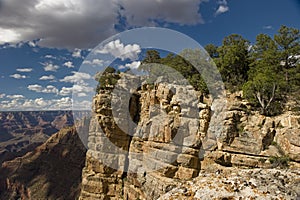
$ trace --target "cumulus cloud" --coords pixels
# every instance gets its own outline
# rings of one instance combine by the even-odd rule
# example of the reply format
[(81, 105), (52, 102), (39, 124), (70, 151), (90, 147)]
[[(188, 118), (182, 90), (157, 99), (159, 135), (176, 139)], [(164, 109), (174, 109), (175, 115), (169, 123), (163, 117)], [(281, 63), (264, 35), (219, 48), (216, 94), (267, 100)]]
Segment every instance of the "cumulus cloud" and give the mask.
[(22, 95), (18, 94), (14, 95), (7, 95), (7, 98), (12, 99), (19, 99), (26, 98)]
[(40, 92), (41, 91), (43, 87), (40, 85), (34, 84), (36, 85), (29, 85), (27, 88), (32, 91)]
[(55, 78), (56, 77), (52, 75), (46, 76), (47, 75), (40, 77), (39, 80), (54, 80)]
[(53, 59), (57, 59), (55, 56), (48, 54), (44, 56), (46, 57), (44, 58)]
[(121, 58), (119, 59), (123, 60), (127, 59), (134, 60), (138, 58), (138, 55), (141, 51), (141, 49), (139, 45), (137, 44), (131, 44), (125, 45), (118, 39), (119, 40), (112, 41), (107, 44), (102, 48), (95, 51), (97, 53), (106, 54), (110, 54), (116, 58)]
[(5, 94), (1, 94), (0, 92), (0, 98), (3, 98), (7, 95)]
[(45, 86), (47, 87), (43, 89), (42, 92), (45, 93), (56, 93), (54, 94), (58, 93), (58, 90), (55, 86), (51, 85), (47, 85), (49, 86)]
[[(13, 99), (9, 101), (4, 101), (0, 102), (0, 106), (2, 110), (6, 110), (10, 111), (15, 110), (25, 110), (23, 111), (30, 110), (71, 110), (72, 108), (72, 99), (69, 97), (62, 97), (64, 98), (54, 99), (48, 100), (43, 98), (29, 99), (23, 99), (25, 98), (19, 99)], [(81, 102), (76, 104), (81, 105)]]
[(74, 88), (70, 87), (64, 87), (60, 90), (59, 94), (62, 96), (70, 96), (72, 93), (72, 89)]
[(125, 66), (132, 69), (136, 69), (140, 66), (141, 62), (139, 61), (134, 61), (134, 62), (126, 64)]
[(215, 11), (215, 15), (218, 15), (229, 11), (229, 9), (228, 4), (226, 0), (223, 0), (218, 2), (219, 6), (216, 12)]
[(72, 107), (72, 99), (68, 97), (64, 97), (60, 99), (55, 99), (47, 100), (43, 98), (31, 99), (26, 99), (23, 104), (22, 108), (25, 110), (70, 110)]
[(9, 76), (16, 79), (23, 79), (27, 78), (27, 76), (19, 74), (14, 74), (12, 75)]
[(44, 70), (47, 71), (51, 71), (56, 72), (57, 70), (58, 68), (59, 70), (59, 66), (55, 65), (54, 65), (51, 63), (47, 63), (45, 64), (44, 65)]
[(47, 87), (42, 87), (41, 85), (35, 84), (33, 85), (28, 85), (28, 87), (27, 87), (29, 90), (41, 93), (52, 93), (57, 94), (59, 92), (57, 88), (55, 86), (51, 85), (45, 86)]
[(81, 58), (81, 49), (75, 48), (75, 49), (72, 54), (73, 57), (77, 58)]
[(70, 61), (67, 62), (66, 61), (63, 65), (69, 68), (74, 68), (74, 66), (72, 62)]
[(124, 66), (120, 66), (119, 69), (129, 68), (132, 69), (136, 69), (140, 66), (141, 62), (139, 61), (135, 61), (131, 63), (128, 63)]
[(41, 39), (38, 43), (39, 45), (51, 47), (66, 47), (70, 48), (94, 46), (100, 41), (114, 33), (114, 27), (117, 17), (117, 7), (113, 1), (101, 0), (58, 0), (54, 1), (50, 0), (23, 0), (21, 4), (19, 0), (1, 0), (0, 15), (1, 21), (0, 26), (6, 37), (0, 37), (1, 42), (16, 42), (22, 40), (31, 41), (35, 39)]
[(31, 72), (34, 70), (31, 68), (21, 68), (19, 69), (15, 69), (19, 72)]
[(93, 48), (100, 42), (117, 32), (115, 28), (121, 18), (126, 20), (121, 24), (125, 24), (126, 28), (130, 27), (141, 26), (157, 25), (157, 21), (169, 23), (188, 24), (195, 24), (204, 22), (198, 9), (200, 5), (204, 0), (142, 0), (80, 0), (23, 0), (21, 4), (19, 0), (2, 0), (0, 8), (0, 43), (27, 41), (33, 41), (38, 39), (37, 45), (42, 46), (67, 48), (71, 49), (80, 48)]
[(60, 90), (59, 94), (62, 96), (68, 96), (72, 94), (72, 93), (79, 97), (83, 97), (87, 96), (87, 93), (92, 92), (95, 90), (91, 87), (87, 87), (89, 86), (75, 84), (75, 85), (72, 86), (74, 87), (64, 87)]
[(97, 66), (103, 65), (104, 61), (99, 59), (93, 59), (92, 61), (88, 60), (83, 61), (83, 65), (84, 64), (90, 65)]
[(90, 75), (86, 73), (73, 71), (73, 73), (72, 71), (73, 75), (67, 76), (60, 80), (62, 82), (77, 83), (81, 83), (85, 80), (90, 79), (91, 77)]
[(30, 99), (23, 98), (11, 98), (10, 100), (4, 101), (0, 101), (0, 106), (1, 110), (5, 111), (20, 110), (26, 111), (27, 110), (73, 110), (71, 109), (80, 110), (91, 110), (91, 101), (84, 100), (82, 101), (73, 101), (72, 98), (68, 97), (64, 97), (55, 99), (46, 99), (42, 98)]

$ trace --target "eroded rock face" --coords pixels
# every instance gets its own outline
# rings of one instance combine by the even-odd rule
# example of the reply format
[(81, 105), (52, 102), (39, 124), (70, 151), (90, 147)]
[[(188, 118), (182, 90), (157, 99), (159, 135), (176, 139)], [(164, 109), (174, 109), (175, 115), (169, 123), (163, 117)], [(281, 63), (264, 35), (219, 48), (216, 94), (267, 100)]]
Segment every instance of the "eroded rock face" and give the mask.
[[(300, 116), (295, 116), (292, 112), (288, 112), (276, 117), (269, 117), (263, 116), (256, 112), (250, 112), (248, 103), (234, 99), (234, 93), (229, 98), (229, 103), (227, 111), (225, 113), (224, 127), (223, 131), (218, 139), (218, 151), (212, 153), (215, 161), (225, 166), (242, 166), (254, 168), (257, 167), (272, 167), (268, 161), (270, 157), (275, 157), (279, 159), (283, 157), (299, 163), (300, 148), (299, 144), (300, 134), (299, 124)], [(227, 157), (226, 161), (223, 157)]]
[[(119, 80), (117, 87), (101, 91), (94, 99), (94, 113), (90, 127), (86, 166), (83, 171), (82, 189), (80, 199), (159, 199), (164, 194), (182, 185), (188, 184), (188, 180), (200, 181), (199, 172), (201, 177), (206, 173), (214, 173), (224, 167), (269, 168), (276, 166), (270, 161), (282, 157), (292, 159), (291, 165), (294, 169), (299, 169), (299, 157), (300, 153), (299, 144), (299, 118), (291, 113), (276, 117), (266, 117), (250, 111), (250, 105), (233, 94), (226, 99), (216, 99), (204, 102), (214, 102), (214, 104), (201, 102), (199, 96), (191, 87), (172, 84), (165, 84), (161, 83), (152, 85), (142, 84), (140, 80), (134, 77)], [(200, 195), (195, 188), (193, 194), (195, 198)], [(129, 88), (139, 88), (133, 91)], [(234, 178), (233, 175), (224, 178)], [(247, 192), (254, 193), (246, 188)], [(259, 192), (258, 196), (264, 194)]]
[[(210, 107), (205, 104), (199, 102), (198, 96), (192, 87), (187, 87), (174, 84), (164, 84), (144, 85), (137, 78), (131, 77), (119, 81), (118, 87), (113, 90), (103, 90), (95, 97), (94, 104), (95, 111), (90, 128), (86, 166), (83, 172), (83, 182), (81, 199), (95, 198), (104, 199), (125, 198), (132, 199), (136, 198), (155, 199), (176, 185), (174, 180), (187, 180), (198, 176), (200, 169), (200, 161), (199, 156), (201, 144), (201, 137), (205, 136), (208, 128), (210, 117)], [(139, 84), (143, 85), (137, 90), (133, 91), (126, 89)]]

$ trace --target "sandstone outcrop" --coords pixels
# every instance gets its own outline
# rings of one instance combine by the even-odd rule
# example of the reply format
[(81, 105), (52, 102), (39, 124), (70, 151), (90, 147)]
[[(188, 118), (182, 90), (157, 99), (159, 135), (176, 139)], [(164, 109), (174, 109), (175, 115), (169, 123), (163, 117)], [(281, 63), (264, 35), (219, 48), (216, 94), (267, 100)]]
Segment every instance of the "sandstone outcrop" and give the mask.
[[(290, 190), (280, 190), (281, 183), (255, 180), (260, 183), (253, 188), (246, 177), (256, 179), (260, 175), (269, 179), (277, 176), (270, 174), (276, 171), (268, 171), (268, 168), (281, 167), (289, 167), (295, 170), (300, 168), (299, 161), (300, 150), (298, 144), (300, 140), (299, 121), (300, 117), (291, 112), (275, 117), (265, 117), (256, 112), (251, 111), (251, 105), (242, 99), (240, 94), (231, 94), (225, 99), (210, 99), (203, 98), (189, 86), (174, 83), (170, 84), (162, 83), (146, 84), (134, 76), (123, 74), (116, 87), (109, 87), (100, 91), (94, 98), (94, 112), (90, 126), (88, 142), (88, 150), (86, 158), (86, 165), (83, 171), (83, 178), (80, 199), (212, 199), (207, 196), (201, 196), (201, 190), (205, 188), (206, 194), (217, 193), (212, 187), (224, 187), (219, 195), (213, 196), (217, 199), (225, 198), (230, 199), (248, 194), (250, 199), (256, 197), (270, 199), (276, 196), (278, 190), (282, 198), (292, 199), (300, 194), (296, 186), (300, 186), (297, 178), (288, 184), (292, 185)], [(278, 170), (283, 175), (284, 179), (300, 175), (294, 172)], [(224, 169), (227, 174), (219, 179), (211, 175)], [(265, 184), (275, 184), (273, 191), (265, 191)], [(245, 187), (237, 188), (241, 193), (235, 193), (235, 186), (241, 182), (245, 183)], [(178, 193), (191, 193), (185, 197), (175, 198)], [(203, 181), (209, 181), (210, 175), (214, 184), (199, 184)], [(240, 168), (247, 168), (239, 174), (232, 174)], [(180, 190), (181, 187), (192, 188)], [(262, 168), (253, 171), (252, 168)], [(246, 175), (245, 179), (239, 177)]]

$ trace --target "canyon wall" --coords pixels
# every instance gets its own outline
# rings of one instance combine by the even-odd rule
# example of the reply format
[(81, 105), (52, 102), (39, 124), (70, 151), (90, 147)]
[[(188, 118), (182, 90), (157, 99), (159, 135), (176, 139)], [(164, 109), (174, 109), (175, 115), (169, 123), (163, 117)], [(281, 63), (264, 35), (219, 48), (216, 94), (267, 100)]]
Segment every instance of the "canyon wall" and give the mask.
[[(188, 185), (188, 181), (197, 180), (207, 174), (242, 168), (251, 169), (255, 168), (264, 169), (279, 167), (288, 167), (292, 170), (299, 170), (300, 140), (300, 116), (288, 111), (278, 117), (265, 117), (256, 112), (252, 111), (250, 104), (242, 100), (241, 94), (229, 94), (223, 99), (207, 99), (194, 91), (192, 87), (173, 84), (158, 83), (154, 84), (142, 84), (134, 76), (120, 79), (117, 88), (109, 87), (100, 91), (94, 98), (94, 112), (90, 126), (85, 168), (83, 170), (83, 178), (80, 199), (157, 199), (175, 190), (179, 192), (182, 185)], [(293, 187), (290, 191), (279, 191), (278, 195), (295, 197), (300, 194), (300, 191)], [(182, 193), (187, 194), (183, 199), (194, 198), (197, 191), (189, 194), (185, 188)], [(140, 85), (137, 90), (127, 89), (133, 85)], [(277, 191), (269, 191), (270, 199)], [(258, 194), (249, 192), (249, 198)], [(220, 199), (229, 195), (223, 193)], [(300, 186), (299, 180), (293, 185)], [(172, 198), (169, 196), (164, 199)]]

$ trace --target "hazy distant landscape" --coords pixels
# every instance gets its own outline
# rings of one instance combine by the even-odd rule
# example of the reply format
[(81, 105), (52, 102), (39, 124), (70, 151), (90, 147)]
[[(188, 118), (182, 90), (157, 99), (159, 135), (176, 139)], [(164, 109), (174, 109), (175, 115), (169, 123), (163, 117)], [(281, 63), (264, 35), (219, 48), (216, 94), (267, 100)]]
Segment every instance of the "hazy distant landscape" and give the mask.
[[(24, 156), (27, 152), (32, 151), (38, 146), (42, 144), (52, 135), (62, 129), (66, 127), (70, 127), (74, 125), (73, 115), (73, 111), (20, 111), (10, 112), (0, 112), (0, 159), (1, 163), (6, 160), (12, 159), (18, 156)], [(77, 117), (82, 116), (83, 117), (87, 115), (89, 111), (77, 111)]]

